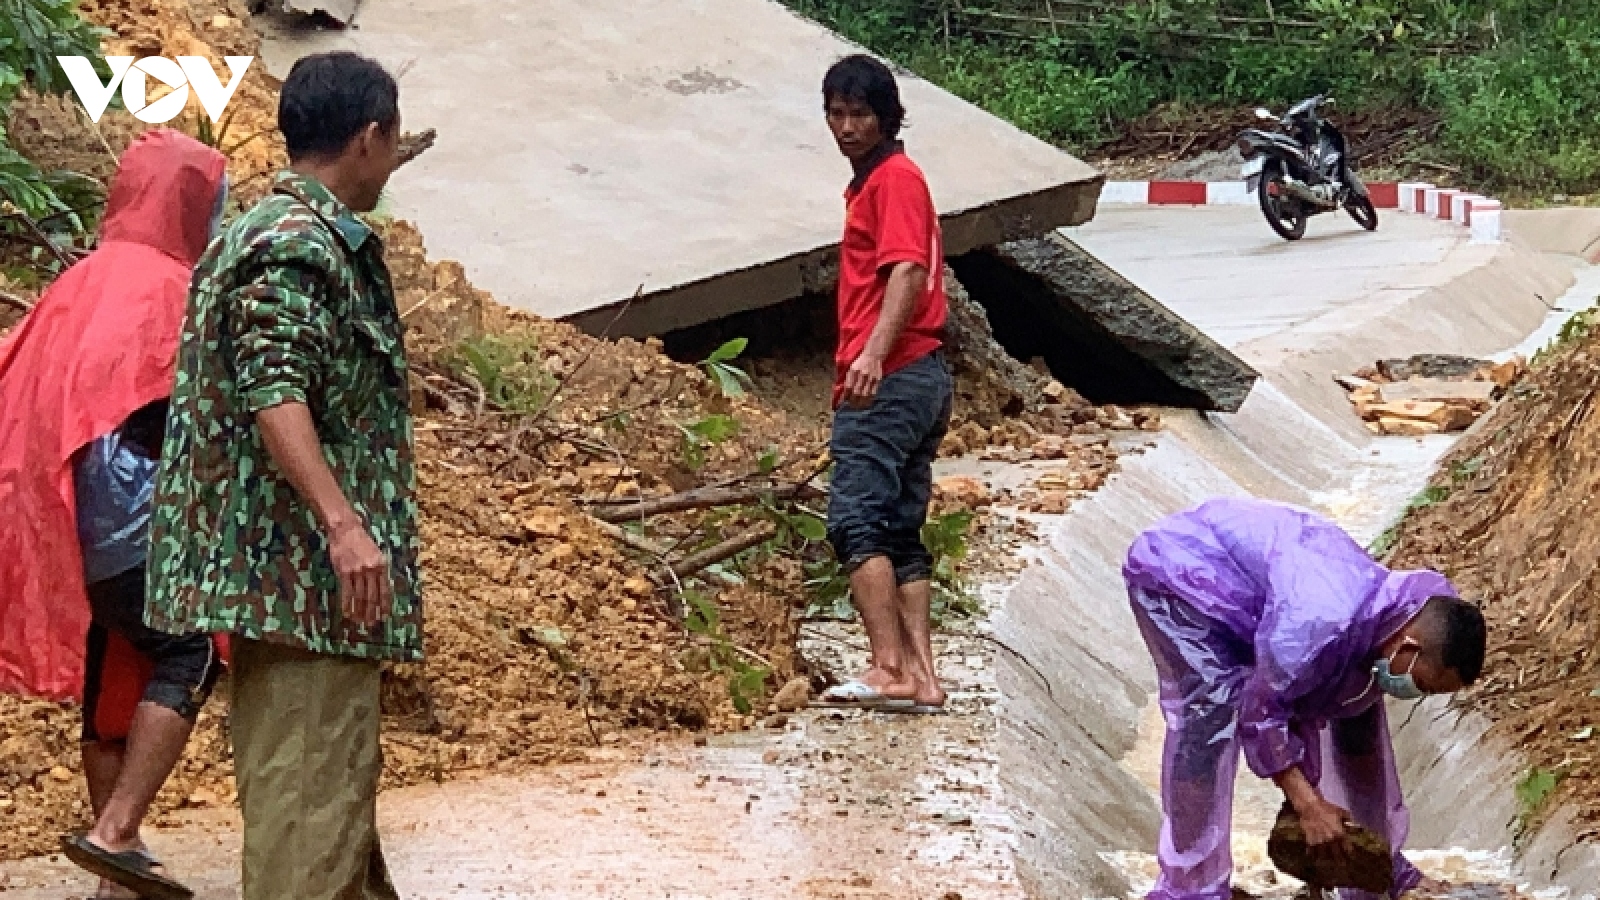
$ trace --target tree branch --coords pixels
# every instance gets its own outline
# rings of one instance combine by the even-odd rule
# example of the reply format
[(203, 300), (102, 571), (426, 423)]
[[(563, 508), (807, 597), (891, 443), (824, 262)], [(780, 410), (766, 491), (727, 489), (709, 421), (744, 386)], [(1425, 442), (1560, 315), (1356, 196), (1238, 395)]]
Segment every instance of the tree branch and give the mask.
[(698, 488), (667, 496), (639, 501), (605, 502), (592, 504), (591, 513), (602, 521), (612, 523), (640, 519), (668, 513), (722, 506), (742, 505), (757, 502), (768, 496), (783, 497), (787, 499), (815, 499), (827, 496), (825, 492), (809, 484), (809, 480), (795, 483), (773, 482), (727, 487)]

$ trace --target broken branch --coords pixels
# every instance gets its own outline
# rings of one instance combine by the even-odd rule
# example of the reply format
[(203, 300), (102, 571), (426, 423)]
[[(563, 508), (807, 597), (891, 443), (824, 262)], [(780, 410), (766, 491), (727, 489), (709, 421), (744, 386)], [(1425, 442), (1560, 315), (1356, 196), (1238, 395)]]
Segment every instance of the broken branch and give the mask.
[(791, 498), (822, 498), (826, 493), (805, 481), (792, 483), (773, 482), (731, 487), (698, 488), (663, 497), (639, 501), (612, 502), (594, 504), (593, 515), (602, 521), (613, 523), (686, 510), (749, 504), (771, 496)]
[(55, 257), (60, 264), (63, 272), (72, 266), (73, 262), (51, 238), (43, 231), (38, 222), (23, 210), (8, 202), (4, 206), (4, 210), (8, 215), (21, 220), (31, 233), (33, 237)]
[[(602, 533), (623, 545), (652, 557), (664, 566), (663, 581), (674, 582), (679, 578), (671, 566), (667, 548), (639, 535), (634, 534), (592, 515), (588, 517), (590, 524)], [(720, 573), (711, 573), (710, 577), (727, 587), (736, 584), (735, 580)]]
[(437, 129), (429, 128), (419, 133), (409, 133), (402, 135), (399, 141), (398, 154), (399, 158), (398, 165), (402, 166), (415, 159), (433, 146), (437, 137)]
[(681, 560), (671, 566), (673, 573), (680, 578), (688, 577), (738, 554), (773, 539), (777, 533), (776, 526), (771, 523), (764, 523), (750, 531), (724, 541)]

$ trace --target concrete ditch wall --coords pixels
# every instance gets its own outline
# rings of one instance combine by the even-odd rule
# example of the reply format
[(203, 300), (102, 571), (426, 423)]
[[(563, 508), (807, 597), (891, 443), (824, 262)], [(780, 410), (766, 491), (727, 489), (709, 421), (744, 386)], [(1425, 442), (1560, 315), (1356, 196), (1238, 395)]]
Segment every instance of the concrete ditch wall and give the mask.
[[(996, 672), (1002, 695), (1000, 754), (1003, 782), (1019, 826), (1018, 867), (1032, 895), (1043, 898), (1125, 896), (1129, 885), (1101, 853), (1152, 850), (1159, 822), (1157, 802), (1120, 762), (1134, 745), (1140, 715), (1154, 688), (1154, 676), (1121, 588), (1120, 567), (1125, 549), (1141, 528), (1210, 496), (1250, 493), (1314, 506), (1332, 490), (1372, 493), (1372, 509), (1356, 511), (1358, 536), (1382, 526), (1429, 475), (1427, 462), (1399, 469), (1387, 491), (1360, 482), (1370, 465), (1374, 439), (1359, 425), (1331, 376), (1385, 357), (1437, 350), (1488, 355), (1515, 345), (1538, 326), (1572, 278), (1571, 265), (1516, 244), (1460, 248), (1429, 282), (1380, 292), (1365, 302), (1243, 348), (1239, 354), (1262, 371), (1263, 380), (1237, 415), (1173, 413), (1167, 430), (1142, 454), (1125, 457), (1121, 473), (1062, 517), (1043, 521), (1034, 563), (998, 594), (993, 620)], [(1483, 721), (1424, 710), (1399, 730), (1398, 745), (1416, 823), (1413, 846), (1458, 845), (1487, 850), (1509, 845), (1512, 790), (1520, 761), (1485, 739)], [(1563, 852), (1571, 840), (1559, 816), (1526, 845), (1531, 876), (1588, 884), (1600, 870), (1600, 859), (1587, 852)]]

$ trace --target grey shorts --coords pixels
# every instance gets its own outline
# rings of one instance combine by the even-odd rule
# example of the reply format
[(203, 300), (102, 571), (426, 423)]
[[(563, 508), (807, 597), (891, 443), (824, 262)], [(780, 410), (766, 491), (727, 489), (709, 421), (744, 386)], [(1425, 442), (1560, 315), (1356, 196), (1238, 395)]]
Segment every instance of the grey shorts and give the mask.
[(840, 562), (851, 572), (872, 557), (885, 556), (892, 562), (900, 585), (930, 579), (933, 561), (920, 536), (926, 519), (933, 486), (932, 466), (948, 427), (953, 401), (953, 379), (940, 352), (934, 352), (884, 377), (872, 405), (864, 410), (844, 406), (835, 412), (830, 449), (835, 468), (829, 490), (828, 537)]

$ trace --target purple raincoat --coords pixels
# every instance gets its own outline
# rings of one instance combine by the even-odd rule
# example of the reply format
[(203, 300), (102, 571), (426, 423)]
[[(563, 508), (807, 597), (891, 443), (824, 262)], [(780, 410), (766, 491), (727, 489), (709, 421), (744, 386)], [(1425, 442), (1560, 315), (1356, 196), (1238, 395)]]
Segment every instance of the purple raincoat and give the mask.
[(1295, 507), (1251, 499), (1215, 499), (1159, 522), (1135, 540), (1123, 569), (1132, 607), (1158, 672), (1161, 704), (1167, 728), (1161, 785), (1163, 820), (1159, 851), (1161, 873), (1151, 900), (1228, 900), (1232, 865), (1230, 846), (1232, 790), (1240, 749), (1253, 773), (1267, 779), (1296, 765), (1329, 801), (1349, 810), (1354, 820), (1386, 837), (1395, 854), (1395, 898), (1415, 886), (1422, 876), (1399, 852), (1409, 826), (1392, 754), (1381, 693), (1374, 686), (1371, 671), (1380, 644), (1406, 624), (1432, 595), (1457, 595), (1447, 579), (1435, 572), (1392, 572), (1378, 564), (1335, 523)]

